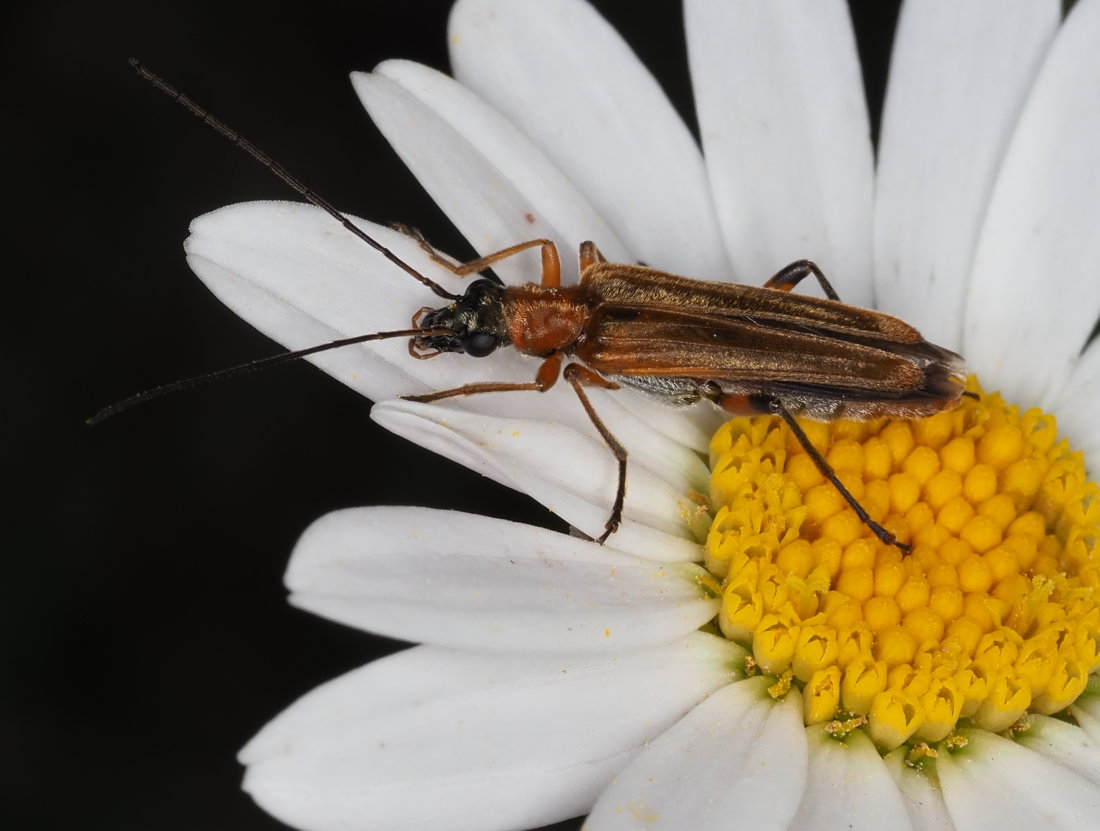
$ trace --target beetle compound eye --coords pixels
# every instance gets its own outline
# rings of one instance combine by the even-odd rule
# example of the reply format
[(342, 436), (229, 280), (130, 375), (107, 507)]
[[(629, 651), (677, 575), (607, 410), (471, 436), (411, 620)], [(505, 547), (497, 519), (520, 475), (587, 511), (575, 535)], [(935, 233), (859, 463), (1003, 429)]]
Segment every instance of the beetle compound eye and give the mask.
[(473, 357), (484, 357), (490, 355), (497, 348), (499, 341), (497, 336), (487, 333), (478, 332), (472, 334), (466, 338), (463, 343), (465, 353)]

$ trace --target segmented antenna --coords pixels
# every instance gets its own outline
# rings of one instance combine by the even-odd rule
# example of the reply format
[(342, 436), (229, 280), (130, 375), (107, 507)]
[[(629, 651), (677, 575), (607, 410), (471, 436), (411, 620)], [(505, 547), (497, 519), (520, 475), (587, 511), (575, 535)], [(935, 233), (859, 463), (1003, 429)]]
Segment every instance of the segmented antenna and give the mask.
[(342, 224), (346, 229), (369, 245), (398, 267), (433, 291), (436, 295), (452, 301), (457, 300), (459, 296), (451, 293), (435, 282), (419, 272), (354, 224), (330, 203), (287, 171), (284, 167), (234, 130), (188, 98), (181, 92), (148, 69), (135, 58), (131, 58), (129, 63), (141, 77), (261, 163), (309, 202), (325, 211)]
[(86, 420), (86, 424), (94, 425), (135, 405), (175, 392), (190, 389), (274, 366), (320, 352), (374, 340), (403, 337), (419, 337), (452, 334), (452, 330), (444, 328), (414, 329), (375, 333), (342, 339), (295, 351), (283, 353), (255, 360), (202, 375), (171, 382), (134, 395), (104, 408)]

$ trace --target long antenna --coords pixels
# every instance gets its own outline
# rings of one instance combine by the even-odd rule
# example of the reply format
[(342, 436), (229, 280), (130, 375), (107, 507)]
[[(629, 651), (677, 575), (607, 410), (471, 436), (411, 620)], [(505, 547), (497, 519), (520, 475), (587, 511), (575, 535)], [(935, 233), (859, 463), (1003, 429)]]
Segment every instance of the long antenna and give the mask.
[(134, 395), (104, 408), (85, 421), (89, 425), (95, 425), (107, 418), (138, 404), (172, 393), (205, 385), (257, 370), (264, 369), (320, 352), (374, 340), (403, 337), (419, 337), (452, 334), (452, 330), (444, 328), (412, 329), (368, 334), (334, 341), (296, 351), (288, 352), (250, 361), (236, 366), (162, 385)]
[(309, 202), (325, 211), (350, 231), (408, 274), (432, 290), (436, 295), (452, 301), (460, 298), (419, 272), (354, 224), (330, 203), (291, 174), (268, 155), (223, 122), (195, 103), (174, 87), (148, 69), (135, 58), (131, 58), (129, 62), (139, 75), (201, 120), (261, 163)]

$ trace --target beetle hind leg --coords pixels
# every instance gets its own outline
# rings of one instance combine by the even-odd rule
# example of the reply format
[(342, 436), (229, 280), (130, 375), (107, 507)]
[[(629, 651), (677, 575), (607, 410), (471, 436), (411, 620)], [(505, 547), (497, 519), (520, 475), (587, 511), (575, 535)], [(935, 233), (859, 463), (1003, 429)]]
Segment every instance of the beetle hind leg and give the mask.
[(895, 546), (907, 554), (912, 549), (909, 545), (898, 540), (895, 535), (871, 518), (865, 509), (839, 479), (832, 467), (814, 445), (788, 409), (779, 399), (767, 395), (751, 394), (747, 395), (720, 395), (712, 399), (718, 406), (735, 415), (775, 415), (783, 420), (824, 477), (834, 486), (864, 524), (885, 544)]

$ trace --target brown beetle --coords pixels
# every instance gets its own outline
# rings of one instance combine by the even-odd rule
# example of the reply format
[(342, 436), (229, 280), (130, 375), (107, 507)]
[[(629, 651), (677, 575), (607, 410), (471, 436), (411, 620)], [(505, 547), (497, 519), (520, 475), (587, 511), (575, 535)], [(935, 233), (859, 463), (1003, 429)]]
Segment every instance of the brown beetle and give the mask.
[[(461, 276), (483, 271), (500, 260), (537, 245), (542, 248), (542, 282), (512, 288), (483, 277), (470, 285), (462, 297), (440, 309), (421, 308), (412, 322), (421, 332), (410, 339), (410, 351), (416, 358), (429, 358), (444, 352), (461, 352), (482, 358), (504, 345), (544, 360), (531, 383), (476, 383), (407, 398), (425, 403), (455, 396), (511, 391), (547, 391), (561, 375), (572, 385), (587, 413), (620, 464), (617, 493), (601, 542), (619, 526), (624, 499), (627, 451), (606, 428), (583, 391), (586, 385), (614, 389), (626, 384), (681, 406), (706, 399), (735, 415), (775, 414), (783, 419), (822, 472), (881, 540), (906, 547), (868, 516), (795, 421), (797, 415), (816, 420), (925, 417), (956, 405), (965, 387), (964, 365), (959, 355), (924, 340), (915, 328), (892, 316), (843, 304), (816, 265), (803, 259), (787, 266), (761, 287), (694, 280), (640, 266), (607, 263), (591, 241), (580, 245), (580, 283), (562, 288), (557, 247), (549, 240), (532, 240), (456, 267), (442, 259), (416, 234), (429, 256)], [(789, 293), (801, 280), (814, 275), (830, 300)]]
[[(420, 234), (405, 227), (433, 260), (461, 277), (484, 272), (499, 261), (534, 247), (542, 248), (542, 283), (508, 288), (493, 275), (475, 279), (461, 296), (452, 294), (396, 256), (246, 140), (133, 60), (138, 73), (271, 169), (310, 202), (328, 212), (353, 233), (449, 303), (441, 308), (424, 307), (414, 315), (411, 329), (362, 335), (284, 354), (156, 388), (108, 407), (88, 421), (92, 423), (150, 398), (334, 348), (374, 340), (407, 336), (411, 355), (424, 360), (448, 351), (484, 358), (503, 345), (543, 360), (533, 381), (472, 383), (407, 399), (422, 402), (493, 392), (549, 390), (563, 375), (618, 462), (618, 483), (611, 512), (599, 541), (603, 543), (621, 522), (626, 487), (627, 451), (603, 424), (584, 388), (632, 386), (674, 404), (685, 405), (707, 400), (735, 415), (774, 415), (782, 418), (825, 477), (838, 489), (860, 518), (883, 542), (909, 548), (868, 516), (795, 420), (796, 415), (816, 420), (925, 417), (955, 406), (964, 392), (964, 365), (961, 356), (924, 340), (916, 329), (891, 315), (843, 304), (821, 271), (808, 259), (791, 263), (760, 287), (694, 280), (641, 266), (607, 263), (591, 241), (580, 245), (580, 282), (563, 287), (557, 246), (548, 239), (529, 240), (458, 266), (438, 255)], [(791, 289), (808, 276), (815, 276), (829, 300), (793, 294)]]

